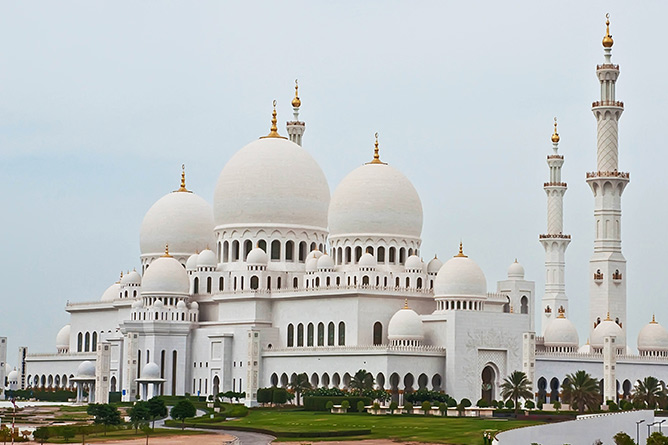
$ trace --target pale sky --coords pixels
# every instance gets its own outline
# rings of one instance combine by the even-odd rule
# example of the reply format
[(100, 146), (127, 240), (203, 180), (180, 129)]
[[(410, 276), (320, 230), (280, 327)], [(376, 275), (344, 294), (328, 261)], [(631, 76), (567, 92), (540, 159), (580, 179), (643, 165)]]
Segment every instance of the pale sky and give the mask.
[(589, 106), (600, 97), (594, 66), (602, 61), (605, 12), (612, 14), (613, 62), (621, 65), (616, 97), (626, 103), (620, 126), (620, 170), (632, 173), (623, 198), (623, 250), (628, 262), (628, 341), (635, 349), (637, 334), (656, 311), (657, 321), (668, 327), (663, 252), (668, 249), (665, 228), (668, 220), (664, 106), (667, 102), (665, 41), (668, 6), (665, 2), (592, 1), (530, 2), (425, 2), (371, 1), (287, 2), (59, 1), (3, 2), (0, 6), (0, 154), (5, 193), (0, 196), (1, 296), (0, 336), (9, 336), (9, 363), (15, 364), (18, 346), (27, 345), (30, 353), (55, 352), (55, 334), (70, 319), (64, 308), (66, 301), (95, 301), (123, 270), (139, 268), (139, 227), (145, 213), (155, 200), (178, 187), (181, 163), (187, 164), (188, 187), (210, 202), (219, 172), (237, 150), (268, 131), (272, 100), (277, 99), (282, 134), (290, 114), (294, 79), (299, 78), (305, 147), (322, 166), (332, 191), (346, 174), (372, 157), (374, 132), (380, 132), (381, 158), (401, 170), (413, 183), (421, 196), (424, 213), (422, 253), (426, 261), (436, 253), (444, 260), (455, 254), (461, 238), (467, 254), (483, 268), (491, 292), (516, 257), (525, 266), (527, 278), (536, 281), (538, 307), (544, 284), (544, 252), (537, 235), (546, 231), (546, 200), (542, 185), (547, 180), (553, 116), (559, 119), (564, 180), (570, 185), (565, 198), (565, 231), (574, 237), (567, 251), (566, 285), (571, 307), (569, 316), (579, 329), (581, 344), (588, 338), (588, 261), (593, 249), (593, 196), (585, 182), (585, 172), (595, 170), (596, 123)]

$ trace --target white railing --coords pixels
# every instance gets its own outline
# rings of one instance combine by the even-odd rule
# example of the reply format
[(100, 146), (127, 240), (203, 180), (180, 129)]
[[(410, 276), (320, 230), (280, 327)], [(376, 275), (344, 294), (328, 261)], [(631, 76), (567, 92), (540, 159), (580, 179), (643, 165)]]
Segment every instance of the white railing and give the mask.
[(333, 352), (356, 352), (365, 351), (410, 352), (434, 352), (445, 353), (446, 349), (441, 347), (427, 345), (415, 346), (389, 345), (369, 345), (365, 346), (329, 346), (307, 347), (296, 347), (278, 348), (264, 349), (263, 352), (268, 353), (281, 352), (279, 353), (290, 352), (310, 352), (314, 353)]

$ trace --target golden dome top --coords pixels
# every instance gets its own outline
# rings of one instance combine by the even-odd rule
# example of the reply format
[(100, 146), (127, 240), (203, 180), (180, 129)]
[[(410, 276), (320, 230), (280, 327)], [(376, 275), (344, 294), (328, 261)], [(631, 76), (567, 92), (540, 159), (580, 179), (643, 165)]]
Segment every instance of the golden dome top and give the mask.
[(169, 248), (168, 244), (165, 244), (165, 250), (164, 255), (161, 256), (163, 257), (170, 258), (172, 257), (169, 252)]
[(174, 192), (185, 192), (192, 193), (192, 192), (186, 189), (185, 174), (185, 164), (182, 164), (182, 168), (181, 179), (180, 188)]
[(292, 106), (295, 108), (297, 108), (301, 106), (301, 101), (298, 94), (298, 82), (296, 78), (295, 81), (295, 96), (292, 101)]
[(379, 147), (378, 134), (376, 131), (375, 135), (375, 139), (374, 156), (372, 160), (366, 164), (387, 164), (380, 160), (379, 151)]
[(614, 42), (611, 35), (609, 31), (609, 27), (610, 23), (609, 18), (609, 14), (610, 13), (606, 14), (606, 34), (603, 39), (602, 42), (603, 47), (607, 48), (611, 48), (612, 47)]
[(260, 139), (269, 138), (276, 138), (287, 139), (286, 137), (280, 136), (280, 135), (277, 130), (277, 119), (276, 104), (276, 100), (274, 100), (273, 103), (273, 107), (271, 123), (270, 133), (267, 135), (260, 138)]
[(460, 240), (459, 250), (458, 254), (454, 256), (456, 257), (460, 257), (467, 258), (467, 257), (463, 252), (463, 244)]
[(560, 138), (560, 137), (557, 131), (557, 119), (555, 116), (554, 121), (554, 132), (552, 136), (551, 137), (552, 142), (555, 143), (559, 142)]
[(655, 319), (655, 314), (653, 314), (652, 317), (652, 322), (651, 320), (650, 324), (658, 324)]

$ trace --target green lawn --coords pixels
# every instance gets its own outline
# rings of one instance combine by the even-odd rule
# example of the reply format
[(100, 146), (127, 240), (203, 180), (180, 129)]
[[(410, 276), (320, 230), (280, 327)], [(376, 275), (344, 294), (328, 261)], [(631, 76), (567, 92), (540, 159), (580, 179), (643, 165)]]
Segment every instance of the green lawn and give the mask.
[[(517, 421), (513, 420), (420, 416), (375, 416), (364, 413), (333, 414), (320, 412), (252, 410), (247, 417), (226, 421), (224, 425), (231, 428), (235, 426), (257, 428), (280, 432), (305, 432), (371, 430), (371, 434), (356, 437), (360, 439), (394, 439), (404, 441), (428, 442), (452, 444), (477, 445), (482, 444), (482, 433), (486, 430), (498, 431), (542, 423), (533, 421)], [(298, 441), (338, 440), (343, 438), (300, 437)], [(281, 441), (294, 441), (295, 438), (286, 437), (277, 439)]]
[[(86, 442), (92, 442), (90, 443), (113, 440), (122, 440), (140, 438), (144, 438), (146, 437), (140, 429), (137, 435), (134, 429), (127, 430), (112, 430), (108, 431), (106, 437), (103, 433), (87, 434), (86, 437)], [(150, 437), (165, 436), (187, 435), (206, 434), (210, 434), (205, 432), (189, 430), (182, 431), (171, 429), (164, 429), (156, 428), (150, 435)], [(66, 443), (62, 437), (55, 437), (48, 440), (49, 443)], [(81, 443), (82, 436), (78, 434), (72, 439), (70, 439), (69, 443)]]

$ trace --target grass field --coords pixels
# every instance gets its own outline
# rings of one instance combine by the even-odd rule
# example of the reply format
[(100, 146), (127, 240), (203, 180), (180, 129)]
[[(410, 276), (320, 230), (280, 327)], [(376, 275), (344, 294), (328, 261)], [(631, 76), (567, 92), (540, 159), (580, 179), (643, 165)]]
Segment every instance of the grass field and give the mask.
[[(108, 431), (106, 436), (102, 433), (90, 434), (86, 436), (85, 440), (92, 443), (96, 442), (142, 438), (146, 437), (140, 429), (137, 435), (134, 429), (129, 430), (118, 430)], [(172, 429), (163, 429), (157, 428), (150, 434), (150, 438), (159, 437), (181, 435), (187, 435), (208, 434), (204, 432), (190, 430), (182, 431), (176, 431)], [(48, 443), (66, 443), (62, 437), (57, 437), (49, 439)], [(68, 443), (81, 443), (82, 436), (79, 434), (72, 439), (70, 439)]]
[[(497, 431), (538, 424), (542, 422), (494, 419), (418, 416), (375, 416), (364, 413), (333, 414), (319, 412), (252, 410), (247, 417), (223, 422), (226, 426), (232, 428), (236, 426), (266, 429), (274, 431), (295, 432), (345, 431), (354, 430), (371, 430), (371, 434), (356, 437), (360, 439), (394, 439), (404, 441), (410, 441), (470, 445), (482, 445), (482, 433), (487, 430)], [(333, 440), (332, 438), (300, 437), (299, 441)], [(294, 441), (294, 438), (279, 438), (278, 441)]]

